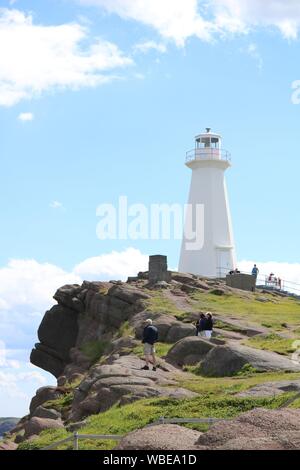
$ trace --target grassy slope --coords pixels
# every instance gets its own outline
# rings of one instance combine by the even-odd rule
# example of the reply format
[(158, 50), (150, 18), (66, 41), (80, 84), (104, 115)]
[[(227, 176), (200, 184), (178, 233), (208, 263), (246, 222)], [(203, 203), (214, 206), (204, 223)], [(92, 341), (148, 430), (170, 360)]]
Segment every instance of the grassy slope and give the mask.
[[(286, 324), (291, 327), (292, 331), (297, 331), (300, 327), (300, 301), (293, 298), (282, 298), (278, 297), (274, 298), (271, 294), (249, 294), (249, 298), (245, 298), (234, 295), (217, 296), (209, 293), (195, 293), (191, 296), (195, 302), (193, 309), (198, 310), (209, 310), (214, 313), (223, 314), (224, 318), (228, 317), (249, 322), (269, 328), (275, 331), (286, 331)], [(262, 297), (268, 299), (268, 302), (262, 302), (256, 299)]]
[[(275, 380), (300, 379), (300, 374), (272, 373), (249, 373), (238, 377), (222, 378), (209, 378), (188, 374), (185, 380), (180, 379), (180, 386), (184, 387), (199, 394), (197, 398), (178, 401), (171, 399), (159, 399), (143, 400), (121, 407), (115, 406), (106, 412), (101, 414), (89, 417), (86, 426), (79, 431), (83, 433), (123, 434), (142, 427), (157, 420), (160, 416), (171, 417), (207, 417), (230, 418), (250, 409), (260, 406), (271, 408), (277, 408), (294, 394), (284, 394), (277, 397), (261, 399), (253, 398), (239, 398), (234, 395), (240, 391), (244, 391), (257, 384)], [(290, 349), (292, 340), (279, 337), (277, 333), (288, 331), (291, 336), (297, 339), (300, 329), (300, 302), (293, 299), (277, 298), (267, 294), (263, 295), (270, 302), (261, 302), (256, 299), (262, 295), (250, 294), (248, 298), (231, 295), (218, 296), (208, 293), (192, 293), (191, 298), (191, 311), (195, 312), (209, 310), (219, 315), (225, 319), (230, 317), (242, 321), (264, 326), (269, 329), (269, 334), (265, 337), (258, 337), (250, 339), (244, 342), (253, 347), (273, 350), (286, 355)], [(165, 297), (163, 292), (155, 292), (147, 303), (147, 310), (151, 313), (163, 313), (185, 319), (186, 313), (181, 310), (170, 300)], [(37, 439), (20, 445), (20, 449), (37, 449), (70, 435), (64, 430), (46, 430)], [(115, 442), (109, 441), (87, 441), (80, 441), (80, 449), (110, 449), (115, 446)], [(69, 396), (48, 405), (60, 409), (70, 405), (71, 394)], [(171, 345), (160, 343), (157, 348), (159, 357), (165, 355)], [(120, 332), (120, 336), (126, 336), (132, 332), (126, 323)], [(136, 347), (133, 352), (139, 356), (142, 352), (141, 347)], [(290, 407), (300, 407), (300, 399), (294, 402)], [(193, 425), (195, 429), (205, 430), (205, 426)], [(93, 347), (91, 353), (98, 349)], [(61, 448), (67, 448), (66, 444)]]
[[(153, 399), (141, 400), (132, 404), (121, 407), (115, 406), (106, 412), (101, 414), (89, 417), (86, 426), (80, 430), (80, 433), (93, 434), (124, 434), (144, 426), (157, 420), (162, 416), (167, 417), (199, 417), (232, 418), (245, 411), (258, 407), (277, 408), (296, 394), (286, 393), (274, 398), (239, 398), (234, 395), (255, 385), (269, 381), (295, 379), (300, 379), (300, 374), (272, 373), (261, 373), (242, 377), (220, 378), (206, 378), (189, 375), (187, 380), (181, 382), (180, 385), (199, 394), (196, 398), (179, 401), (172, 399)], [(34, 441), (21, 443), (19, 449), (39, 449), (71, 435), (64, 430), (46, 430)], [(80, 449), (112, 449), (117, 444), (112, 441), (85, 440), (80, 442)], [(61, 409), (62, 399), (49, 402), (49, 406)], [(195, 429), (206, 431), (207, 425), (199, 424), (189, 425)], [(300, 400), (296, 400), (290, 407), (300, 407)], [(64, 449), (69, 448), (71, 444), (64, 444), (59, 448)]]

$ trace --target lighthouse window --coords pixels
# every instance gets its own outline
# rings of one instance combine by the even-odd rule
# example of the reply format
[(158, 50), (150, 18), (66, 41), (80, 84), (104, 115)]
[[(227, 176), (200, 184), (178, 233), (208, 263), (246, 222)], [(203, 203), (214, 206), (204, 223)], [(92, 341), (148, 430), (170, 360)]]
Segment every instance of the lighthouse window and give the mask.
[(211, 139), (209, 138), (202, 138), (201, 141), (201, 145), (200, 143), (201, 148), (207, 148), (211, 146), (210, 143), (211, 145)]
[(217, 138), (212, 138), (211, 141), (211, 147), (215, 148), (219, 148), (219, 139)]

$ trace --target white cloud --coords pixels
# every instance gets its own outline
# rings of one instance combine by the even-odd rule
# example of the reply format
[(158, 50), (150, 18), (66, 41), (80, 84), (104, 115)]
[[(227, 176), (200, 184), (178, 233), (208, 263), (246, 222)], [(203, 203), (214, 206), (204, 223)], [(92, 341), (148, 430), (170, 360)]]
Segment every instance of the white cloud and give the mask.
[(2, 368), (6, 368), (19, 369), (20, 367), (20, 362), (14, 359), (9, 359), (7, 356), (7, 352), (5, 344), (1, 339), (0, 342), (0, 367)]
[(251, 29), (259, 27), (276, 27), (285, 38), (292, 39), (297, 38), (300, 25), (300, 4), (298, 0), (176, 0), (74, 0), (84, 5), (93, 5), (101, 7), (110, 13), (114, 13), (125, 19), (132, 19), (154, 28), (162, 37), (173, 40), (180, 46), (184, 45), (187, 38), (195, 36), (203, 40), (211, 40), (216, 36), (224, 36), (232, 34), (248, 33)]
[(24, 382), (22, 381), (30, 382), (34, 381), (41, 386), (46, 385), (47, 382), (45, 377), (40, 373), (37, 371), (29, 371), (31, 372), (26, 372), (20, 373), (17, 375), (16, 376), (16, 380), (19, 381)]
[(7, 266), (0, 269), (0, 298), (8, 310), (19, 310), (20, 307), (26, 307), (28, 311), (33, 312), (42, 311), (53, 303), (52, 297), (58, 286), (68, 283), (81, 283), (81, 278), (73, 272), (69, 273), (54, 265), (47, 263), (39, 263), (34, 260), (23, 260), (19, 259), (10, 261)]
[[(21, 414), (25, 414), (27, 405), (31, 395), (36, 387), (46, 385), (48, 378), (41, 372), (33, 369), (31, 365), (26, 361), (19, 359), (20, 351), (6, 349), (5, 343), (1, 340), (0, 343), (0, 415), (3, 416), (14, 415), (18, 414), (16, 410), (21, 403), (22, 410)], [(17, 398), (22, 399), (19, 404), (13, 404), (13, 400)], [(7, 409), (8, 404), (12, 407), (12, 411)]]
[(300, 25), (300, 5), (298, 0), (269, 0), (265, 1), (259, 0), (209, 0), (215, 16), (215, 23), (228, 30), (239, 32), (247, 32), (248, 28), (259, 27), (274, 27), (280, 30), (284, 37), (290, 39), (294, 39), (297, 37)]
[(96, 280), (94, 279), (106, 280), (117, 279), (126, 280), (128, 276), (135, 276), (139, 271), (148, 270), (148, 256), (143, 254), (138, 250), (133, 248), (129, 248), (122, 252), (113, 252), (95, 257), (89, 258), (76, 266), (74, 269), (74, 273), (82, 278), (89, 280)]
[(23, 399), (23, 400), (28, 398), (26, 394), (18, 387), (17, 382), (17, 377), (16, 375), (11, 373), (12, 372), (4, 372), (0, 370), (0, 392), (4, 392), (6, 397), (7, 396), (10, 398), (18, 398)]
[[(30, 99), (38, 96), (44, 92), (69, 88), (74, 90), (84, 87), (94, 87), (112, 80), (114, 76), (110, 72), (114, 69), (131, 65), (133, 60), (124, 56), (116, 45), (98, 38), (93, 41), (87, 27), (76, 23), (46, 26), (33, 23), (33, 16), (15, 9), (0, 8), (0, 43), (6, 46), (0, 48), (0, 106), (11, 106), (24, 99)], [(90, 44), (83, 46), (83, 42)]]
[(29, 121), (33, 121), (34, 117), (33, 113), (27, 112), (23, 112), (25, 113), (20, 113), (18, 117), (19, 120), (25, 122)]
[(132, 19), (154, 28), (165, 38), (174, 40), (178, 46), (183, 46), (187, 38), (194, 35), (204, 40), (209, 40), (211, 35), (211, 29), (213, 25), (198, 14), (198, 4), (197, 0), (78, 0), (81, 4), (98, 6), (104, 8), (107, 12), (116, 14), (125, 19)]
[(156, 42), (154, 41), (148, 41), (141, 43), (137, 44), (134, 46), (134, 50), (137, 52), (146, 53), (150, 51), (150, 50), (154, 50), (160, 53), (165, 53), (167, 52), (167, 48), (165, 44)]
[(85, 260), (68, 272), (50, 263), (40, 263), (35, 260), (12, 260), (5, 266), (0, 269), (0, 338), (5, 341), (9, 348), (19, 348), (30, 349), (36, 340), (36, 332), (43, 315), (55, 302), (53, 296), (58, 287), (67, 284), (81, 284), (84, 279), (91, 280), (109, 280), (113, 278), (124, 279), (131, 275), (135, 275), (138, 271), (147, 269), (148, 257), (132, 247), (122, 252), (114, 252)]
[(56, 201), (52, 201), (49, 205), (50, 208), (55, 209), (60, 209), (64, 207), (62, 203), (58, 201), (54, 200)]

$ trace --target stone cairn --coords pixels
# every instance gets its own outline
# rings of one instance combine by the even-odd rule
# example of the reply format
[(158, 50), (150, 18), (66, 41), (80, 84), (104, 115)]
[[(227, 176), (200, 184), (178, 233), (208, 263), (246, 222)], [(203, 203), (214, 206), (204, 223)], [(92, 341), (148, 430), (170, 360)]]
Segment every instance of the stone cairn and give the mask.
[(153, 255), (149, 257), (149, 265), (148, 263), (149, 268), (147, 272), (141, 272), (135, 277), (129, 277), (127, 282), (132, 282), (136, 281), (140, 279), (147, 279), (150, 284), (154, 284), (162, 282), (166, 282), (167, 283), (171, 282), (172, 276), (170, 271), (168, 271), (167, 256), (161, 255)]

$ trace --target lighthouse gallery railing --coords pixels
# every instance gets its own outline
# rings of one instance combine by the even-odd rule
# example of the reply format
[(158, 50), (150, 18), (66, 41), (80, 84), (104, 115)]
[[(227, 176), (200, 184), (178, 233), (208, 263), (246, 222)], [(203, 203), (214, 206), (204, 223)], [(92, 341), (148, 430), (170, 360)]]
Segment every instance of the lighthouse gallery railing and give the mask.
[(226, 150), (214, 148), (194, 148), (186, 153), (186, 161), (187, 163), (194, 160), (206, 160), (211, 159), (222, 160), (230, 162), (231, 160), (231, 154)]

